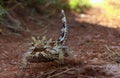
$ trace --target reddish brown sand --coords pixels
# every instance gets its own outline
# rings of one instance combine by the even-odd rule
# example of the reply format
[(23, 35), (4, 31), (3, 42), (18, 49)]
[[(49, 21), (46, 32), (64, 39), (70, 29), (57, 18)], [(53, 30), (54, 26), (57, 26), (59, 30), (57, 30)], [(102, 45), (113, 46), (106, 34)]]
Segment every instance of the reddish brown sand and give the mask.
[[(54, 39), (58, 38), (61, 26), (61, 19), (59, 14), (58, 14), (54, 16), (48, 17), (45, 15), (37, 15), (37, 16), (33, 18), (37, 19), (37, 23), (36, 21), (29, 18), (24, 19), (22, 23), (23, 28), (25, 29), (29, 29), (29, 31), (27, 30), (21, 31), (18, 33), (13, 32), (8, 29), (7, 29), (1, 25), (0, 28), (0, 78), (120, 78), (120, 67), (119, 63), (120, 59), (116, 54), (114, 56), (114, 53), (118, 52), (119, 54), (120, 50), (120, 29), (119, 29), (115, 27), (120, 27), (120, 20), (117, 18), (111, 19), (107, 19), (104, 14), (103, 16), (102, 13), (104, 12), (99, 9), (91, 9), (85, 14), (79, 14), (72, 12), (73, 13), (68, 13), (66, 14), (67, 16), (69, 28), (69, 37), (67, 43), (73, 50), (76, 57), (76, 59), (77, 63), (75, 65), (73, 60), (69, 62), (68, 63), (67, 59), (65, 65), (61, 66), (53, 62), (45, 63), (32, 64), (31, 63), (30, 68), (21, 70), (19, 67), (20, 65), (21, 56), (27, 49), (29, 45), (30, 39), (31, 41), (31, 36), (41, 36), (46, 35), (49, 39), (50, 37)], [(110, 59), (110, 55), (114, 59), (112, 60)]]

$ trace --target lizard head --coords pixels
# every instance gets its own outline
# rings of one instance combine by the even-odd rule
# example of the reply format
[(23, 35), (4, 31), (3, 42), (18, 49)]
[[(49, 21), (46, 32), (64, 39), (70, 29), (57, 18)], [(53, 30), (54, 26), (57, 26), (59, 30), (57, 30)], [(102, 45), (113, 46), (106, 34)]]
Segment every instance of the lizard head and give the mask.
[(46, 37), (46, 36), (41, 37), (43, 38), (37, 37), (38, 38), (32, 37), (32, 44), (31, 42), (32, 48), (33, 46), (35, 50), (37, 50), (42, 51), (48, 49), (46, 48), (51, 48), (52, 46), (52, 41), (53, 43), (52, 39), (49, 39), (49, 41)]

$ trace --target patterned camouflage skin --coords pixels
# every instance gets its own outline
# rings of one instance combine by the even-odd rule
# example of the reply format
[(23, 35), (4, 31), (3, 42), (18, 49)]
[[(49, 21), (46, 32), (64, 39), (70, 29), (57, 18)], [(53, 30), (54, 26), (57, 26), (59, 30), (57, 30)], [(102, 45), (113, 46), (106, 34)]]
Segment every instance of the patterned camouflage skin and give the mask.
[(71, 49), (72, 48), (70, 48), (66, 45), (65, 44), (65, 43), (67, 39), (68, 27), (67, 28), (66, 17), (64, 12), (63, 10), (61, 11), (62, 15), (62, 27), (60, 37), (59, 36), (58, 40), (47, 39), (46, 36), (41, 37), (43, 38), (38, 37), (34, 38), (36, 37), (32, 37), (32, 40), (31, 45), (28, 50), (28, 51), (23, 54), (22, 61), (21, 60), (22, 66), (23, 68), (27, 66), (28, 63), (36, 63), (45, 62), (54, 61), (60, 64), (64, 64), (64, 58), (67, 57), (73, 57), (73, 53)]

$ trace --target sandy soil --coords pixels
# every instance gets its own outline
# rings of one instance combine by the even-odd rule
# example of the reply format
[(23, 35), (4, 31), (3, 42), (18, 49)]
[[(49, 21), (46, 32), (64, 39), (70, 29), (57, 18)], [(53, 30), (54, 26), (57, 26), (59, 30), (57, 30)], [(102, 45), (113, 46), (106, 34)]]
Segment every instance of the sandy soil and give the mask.
[(76, 64), (72, 62), (67, 62), (66, 60), (66, 64), (62, 66), (60, 66), (53, 62), (45, 63), (31, 64), (31, 67), (27, 69), (22, 70), (19, 68), (20, 64), (21, 57), (22, 55), (27, 49), (31, 40), (31, 36), (42, 36), (46, 35), (48, 38), (52, 38), (54, 39), (58, 38), (61, 26), (61, 19), (59, 14), (48, 17), (45, 15), (38, 15), (34, 17), (32, 19), (28, 17), (27, 19), (22, 18), (23, 22), (22, 21), (22, 26), (25, 30), (17, 32), (14, 32), (9, 29), (8, 29), (2, 25), (0, 25), (0, 78), (120, 78), (120, 59), (119, 55), (120, 49), (120, 25), (119, 21), (120, 21), (118, 18), (110, 19), (106, 18), (104, 14), (103, 15), (103, 10), (99, 9), (92, 9), (88, 11), (87, 10), (86, 14), (80, 14), (73, 12), (69, 13), (68, 11), (67, 16), (69, 28), (69, 37), (67, 43), (73, 50), (75, 55), (78, 58), (75, 60), (79, 60), (81, 61)]

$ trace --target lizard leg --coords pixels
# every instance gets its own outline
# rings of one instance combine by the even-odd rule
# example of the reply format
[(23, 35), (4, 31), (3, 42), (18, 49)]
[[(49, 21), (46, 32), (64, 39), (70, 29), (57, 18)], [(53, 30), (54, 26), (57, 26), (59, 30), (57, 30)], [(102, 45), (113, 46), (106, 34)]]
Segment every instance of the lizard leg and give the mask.
[(59, 62), (60, 64), (64, 64), (64, 54), (61, 48), (59, 52), (59, 58), (58, 56)]
[(64, 55), (67, 56), (73, 57), (73, 53), (72, 49), (67, 46), (64, 46), (62, 47)]

